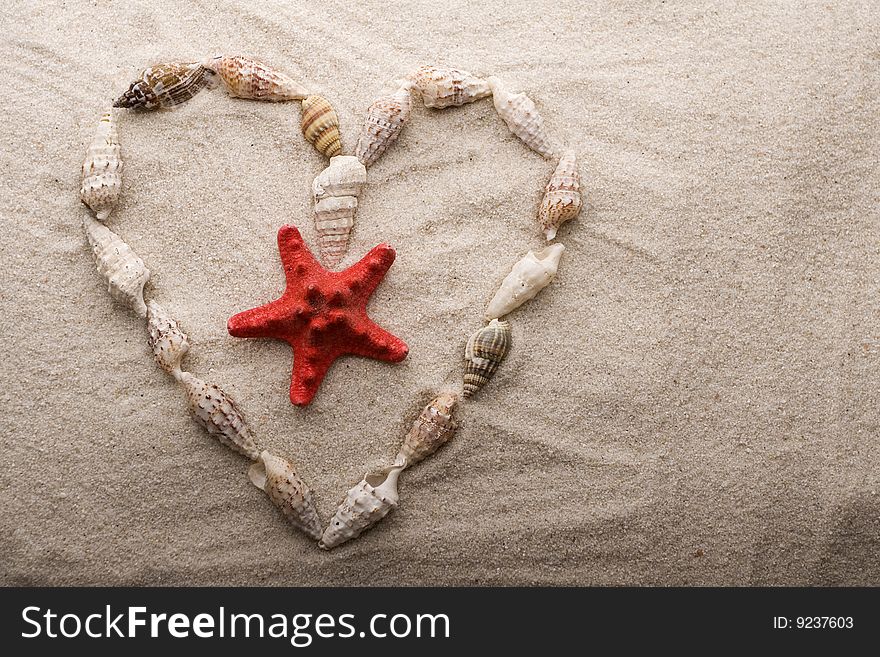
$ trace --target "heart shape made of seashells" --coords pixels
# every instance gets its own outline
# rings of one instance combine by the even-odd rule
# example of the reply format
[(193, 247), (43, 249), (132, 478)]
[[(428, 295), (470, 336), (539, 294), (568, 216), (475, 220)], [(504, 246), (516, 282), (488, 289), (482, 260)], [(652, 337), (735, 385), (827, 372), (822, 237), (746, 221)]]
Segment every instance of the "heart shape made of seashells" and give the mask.
[(194, 419), (221, 442), (253, 461), (247, 475), (297, 528), (328, 550), (356, 537), (390, 513), (399, 504), (398, 475), (431, 455), (454, 436), (457, 426), (454, 416), (461, 398), (471, 398), (489, 382), (512, 347), (511, 322), (499, 320), (535, 296), (554, 279), (564, 247), (560, 242), (528, 253), (514, 264), (488, 305), (485, 315), (489, 322), (472, 334), (465, 347), (462, 391), (443, 390), (423, 408), (404, 439), (397, 455), (390, 466), (367, 475), (349, 491), (325, 529), (314, 505), (312, 493), (289, 460), (260, 448), (238, 408), (224, 391), (181, 368), (191, 345), (176, 320), (153, 300), (145, 301), (144, 289), (151, 272), (117, 234), (104, 225), (121, 195), (123, 166), (114, 107), (146, 111), (172, 108), (221, 83), (231, 97), (274, 102), (302, 101), (301, 129), (305, 139), (330, 161), (313, 182), (314, 218), (321, 258), (331, 268), (345, 258), (359, 195), (367, 181), (367, 169), (394, 143), (410, 118), (413, 93), (429, 108), (440, 109), (459, 106), (490, 97), (499, 116), (517, 138), (545, 158), (559, 158), (538, 211), (538, 222), (548, 242), (554, 239), (561, 224), (575, 218), (581, 209), (580, 179), (575, 152), (557, 147), (533, 101), (522, 93), (509, 93), (497, 77), (481, 78), (456, 68), (423, 66), (401, 80), (393, 92), (379, 97), (368, 107), (353, 155), (344, 155), (337, 114), (327, 98), (313, 94), (289, 76), (258, 58), (220, 55), (201, 62), (157, 64), (146, 69), (102, 115), (82, 167), (81, 201), (96, 214), (84, 217), (83, 225), (98, 268), (112, 297), (146, 320), (149, 343), (158, 365), (181, 385)]

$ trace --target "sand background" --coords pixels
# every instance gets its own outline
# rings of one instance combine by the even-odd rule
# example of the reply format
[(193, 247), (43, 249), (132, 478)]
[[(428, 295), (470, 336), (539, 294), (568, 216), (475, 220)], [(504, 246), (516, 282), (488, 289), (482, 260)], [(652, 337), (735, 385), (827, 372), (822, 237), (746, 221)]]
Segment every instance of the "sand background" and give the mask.
[[(880, 215), (880, 15), (875, 2), (491, 2), (471, 3), (11, 2), (2, 9), (2, 266), (0, 272), (2, 467), (0, 471), (0, 583), (11, 584), (880, 584), (880, 448), (878, 442), (880, 371)], [(386, 83), (424, 63), (443, 63), (498, 77), (534, 98), (550, 127), (578, 151), (589, 207), (559, 234), (567, 248), (556, 282), (513, 316), (515, 348), (490, 387), (461, 413), (462, 428), (452, 444), (401, 478), (399, 511), (360, 539), (327, 554), (296, 532), (245, 476), (247, 462), (209, 437), (190, 419), (176, 384), (153, 364), (141, 322), (112, 302), (95, 270), (80, 223), (79, 168), (102, 106), (150, 62), (193, 59), (223, 51), (262, 55), (331, 98), (341, 117), (346, 148), (353, 148), (363, 111)], [(552, 167), (511, 136), (488, 102), (431, 112), (417, 104), (399, 141), (370, 171), (346, 263), (385, 240), (398, 249), (397, 261), (370, 306), (372, 317), (408, 342), (412, 354), (399, 366), (352, 358), (337, 362), (310, 408), (294, 408), (287, 399), (291, 352), (283, 343), (233, 339), (224, 330), (229, 315), (275, 298), (284, 287), (274, 237), (280, 225), (293, 222), (314, 245), (309, 189), (325, 162), (298, 134), (299, 106), (230, 100), (217, 90), (171, 112), (119, 117), (126, 170), (123, 197), (110, 223), (154, 272), (149, 293), (178, 318), (194, 343), (187, 369), (221, 386), (237, 400), (262, 445), (294, 459), (313, 489), (324, 520), (365, 470), (391, 459), (408, 424), (434, 390), (460, 377), (460, 352), (501, 278), (527, 249), (541, 245), (534, 216)]]

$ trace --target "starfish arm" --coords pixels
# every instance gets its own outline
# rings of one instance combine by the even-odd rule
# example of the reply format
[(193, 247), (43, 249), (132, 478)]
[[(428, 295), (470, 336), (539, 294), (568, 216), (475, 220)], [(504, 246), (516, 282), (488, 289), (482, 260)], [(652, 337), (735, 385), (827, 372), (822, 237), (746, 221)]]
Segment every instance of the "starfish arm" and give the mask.
[(289, 225), (284, 225), (279, 230), (277, 238), (279, 251), (288, 287), (302, 279), (307, 273), (320, 267), (314, 257), (305, 244), (301, 234), (295, 226)]
[(380, 244), (367, 253), (361, 260), (342, 272), (341, 276), (347, 281), (356, 283), (359, 292), (364, 294), (366, 299), (371, 295), (382, 280), (396, 258), (396, 252), (392, 247), (386, 244)]
[(284, 327), (283, 318), (279, 317), (277, 307), (279, 301), (274, 301), (262, 306), (238, 313), (227, 320), (227, 327), (229, 334), (235, 337), (250, 338), (272, 337), (283, 339)]
[(312, 347), (297, 345), (294, 349), (294, 356), (293, 369), (290, 390), (290, 400), (294, 405), (303, 406), (308, 405), (314, 397), (335, 357)]
[(405, 342), (379, 326), (370, 320), (366, 320), (367, 329), (361, 332), (362, 339), (350, 342), (346, 347), (347, 352), (356, 355), (388, 362), (399, 362), (405, 359), (408, 354), (408, 347)]

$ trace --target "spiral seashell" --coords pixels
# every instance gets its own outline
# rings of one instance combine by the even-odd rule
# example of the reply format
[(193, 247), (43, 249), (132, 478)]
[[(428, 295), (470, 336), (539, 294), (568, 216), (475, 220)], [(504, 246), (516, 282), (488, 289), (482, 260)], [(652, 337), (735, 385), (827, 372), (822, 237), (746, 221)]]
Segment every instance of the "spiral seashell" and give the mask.
[(431, 108), (444, 108), (452, 106), (460, 106), (492, 95), (492, 91), (487, 81), (461, 70), (453, 68), (441, 68), (428, 65), (421, 67), (408, 77), (419, 91), (425, 106)]
[(347, 541), (357, 537), (364, 531), (376, 524), (398, 505), (397, 481), (403, 467), (396, 466), (373, 474), (367, 474), (361, 482), (351, 489), (324, 531), (319, 547), (329, 550)]
[(302, 100), (302, 113), (301, 126), (304, 137), (321, 153), (327, 157), (339, 156), (342, 150), (339, 128), (339, 120), (337, 114), (326, 98), (318, 95), (312, 95)]
[(108, 108), (101, 117), (94, 137), (88, 149), (82, 167), (82, 183), (80, 193), (81, 201), (92, 210), (100, 221), (105, 221), (115, 206), (121, 191), (123, 165), (115, 118), (112, 108)]
[(255, 463), (248, 469), (248, 477), (255, 486), (265, 492), (273, 503), (281, 509), (283, 513), (293, 525), (315, 540), (320, 540), (322, 536), (322, 526), (312, 498), (312, 493), (305, 482), (298, 475), (290, 462), (267, 451), (263, 451)]
[(243, 455), (255, 461), (259, 458), (260, 453), (243, 418), (233, 402), (222, 389), (213, 384), (209, 384), (186, 371), (179, 371), (175, 376), (184, 388), (192, 414), (198, 423), (204, 427), (210, 435), (216, 436), (220, 442)]
[(129, 246), (107, 227), (90, 216), (85, 216), (82, 222), (94, 254), (98, 272), (107, 280), (109, 292), (114, 299), (128, 306), (141, 317), (146, 317), (147, 308), (143, 296), (143, 288), (151, 274), (140, 258), (133, 253)]
[(406, 468), (421, 461), (433, 453), (452, 438), (457, 428), (457, 424), (453, 418), (458, 401), (457, 395), (450, 392), (444, 392), (432, 400), (422, 411), (413, 424), (405, 439), (395, 460), (395, 466)]
[(344, 258), (358, 203), (357, 198), (366, 182), (366, 168), (355, 156), (335, 156), (330, 159), (330, 165), (315, 178), (313, 184), (313, 192), (315, 204), (314, 219), (321, 256), (327, 266), (335, 266)]
[(548, 241), (554, 239), (561, 224), (575, 218), (581, 209), (580, 179), (575, 151), (566, 151), (561, 158), (546, 187), (539, 212), (539, 220), (543, 231)]
[(176, 378), (180, 376), (181, 362), (190, 349), (187, 335), (181, 330), (177, 321), (173, 318), (157, 303), (151, 300), (147, 306), (147, 319), (149, 336), (148, 343), (154, 354), (156, 362), (162, 369)]
[(547, 247), (537, 253), (531, 251), (513, 266), (512, 270), (505, 278), (487, 308), (486, 319), (500, 318), (534, 297), (553, 280), (558, 268), (558, 264), (565, 247), (558, 243)]
[(162, 108), (169, 108), (189, 100), (205, 87), (214, 85), (214, 72), (198, 63), (163, 63), (145, 69), (139, 78), (132, 83), (127, 91), (114, 102), (113, 107), (146, 110)]
[(205, 62), (205, 66), (216, 72), (219, 76), (230, 96), (238, 98), (276, 102), (303, 99), (309, 95), (306, 89), (291, 78), (263, 61), (247, 56), (238, 55), (215, 57)]
[(488, 383), (509, 351), (512, 341), (512, 333), (510, 323), (505, 321), (501, 322), (497, 319), (492, 319), (488, 325), (479, 329), (470, 337), (465, 350), (465, 370), (463, 380), (463, 394), (467, 399)]
[(543, 118), (538, 112), (534, 102), (523, 93), (513, 94), (506, 91), (497, 77), (489, 77), (487, 81), (492, 91), (494, 105), (498, 114), (504, 121), (510, 130), (514, 134), (533, 150), (545, 157), (549, 158), (554, 156), (556, 149), (545, 128)]
[(368, 109), (362, 129), (355, 150), (356, 157), (366, 166), (371, 166), (387, 149), (398, 137), (411, 112), (411, 102), (410, 91), (413, 85), (412, 81), (404, 81), (394, 93), (382, 96), (372, 103)]

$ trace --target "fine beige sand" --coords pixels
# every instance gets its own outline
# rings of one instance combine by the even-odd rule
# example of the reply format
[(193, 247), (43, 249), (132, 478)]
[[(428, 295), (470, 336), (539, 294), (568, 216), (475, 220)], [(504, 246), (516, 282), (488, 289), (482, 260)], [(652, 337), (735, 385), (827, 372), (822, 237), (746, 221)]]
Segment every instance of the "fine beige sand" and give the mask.
[[(3, 10), (2, 253), (0, 292), (2, 463), (0, 470), (0, 582), (7, 584), (722, 584), (880, 584), (880, 355), (880, 19), (874, 2), (549, 2), (413, 3), (77, 2), (12, 2)], [(152, 362), (142, 322), (112, 301), (96, 271), (80, 224), (79, 167), (103, 105), (150, 62), (195, 59), (221, 52), (261, 55), (331, 99), (340, 114), (346, 151), (352, 151), (364, 110), (389, 82), (425, 63), (444, 63), (500, 79), (533, 97), (551, 129), (578, 151), (588, 207), (559, 233), (566, 249), (556, 282), (512, 315), (515, 347), (489, 388), (463, 408), (455, 441), (401, 478), (399, 510), (361, 538), (327, 554), (294, 530), (246, 477), (247, 461), (208, 436), (188, 415), (180, 389)], [(400, 140), (370, 170), (346, 264), (385, 240), (399, 257), (370, 304), (371, 316), (410, 344), (410, 357), (397, 366), (352, 357), (336, 363), (310, 408), (289, 404), (290, 347), (277, 341), (231, 339), (225, 328), (228, 316), (277, 297), (284, 285), (274, 237), (280, 225), (293, 222), (314, 245), (309, 186), (325, 162), (299, 134), (299, 105), (230, 100), (218, 89), (170, 112), (119, 115), (125, 168), (123, 199), (109, 222), (154, 272), (147, 292), (178, 318), (194, 344), (186, 367), (234, 396), (262, 446), (292, 458), (313, 489), (324, 522), (364, 471), (389, 462), (414, 415), (436, 390), (460, 380), (462, 348), (503, 276), (525, 251), (542, 245), (534, 216), (552, 165), (511, 136), (489, 102), (432, 112), (417, 104)]]

